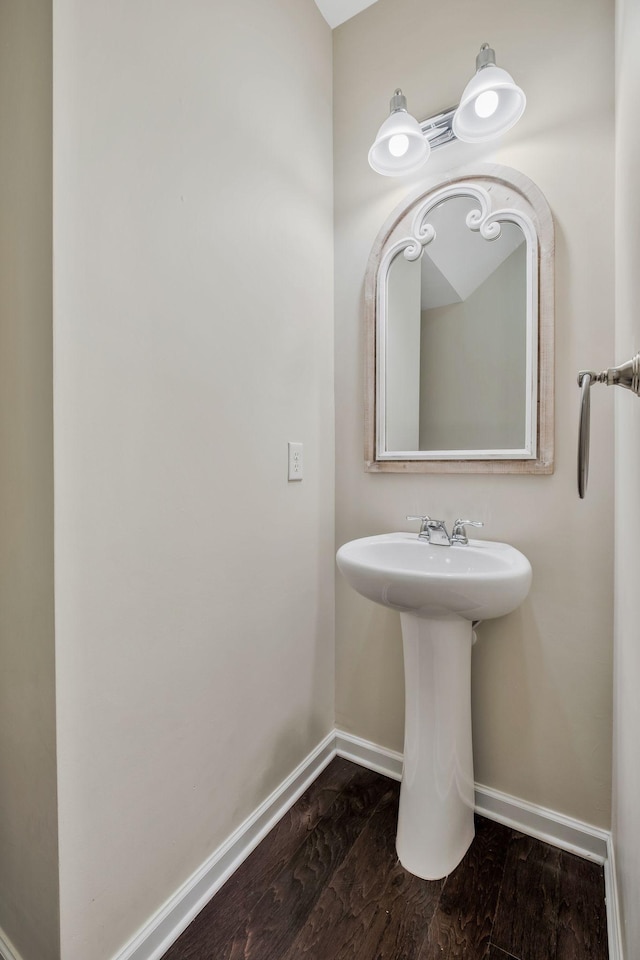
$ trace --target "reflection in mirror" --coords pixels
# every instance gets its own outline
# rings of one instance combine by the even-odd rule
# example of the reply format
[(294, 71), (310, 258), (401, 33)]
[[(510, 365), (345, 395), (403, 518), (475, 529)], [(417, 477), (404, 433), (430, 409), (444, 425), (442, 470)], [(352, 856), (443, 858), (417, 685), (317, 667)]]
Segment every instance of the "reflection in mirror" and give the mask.
[(367, 328), (366, 469), (392, 471), (549, 473), (553, 471), (553, 226), (549, 209), (540, 191), (524, 176), (501, 166), (485, 166), (476, 174), (447, 179), (405, 202), (382, 229), (370, 257), (366, 292)]
[(417, 260), (408, 260), (400, 250), (390, 263), (387, 284), (386, 451), (524, 450), (527, 442), (526, 243), (522, 228), (514, 222), (504, 222), (496, 238), (487, 239), (467, 226), (467, 217), (479, 208), (472, 197), (458, 196), (443, 200), (428, 216), (435, 235)]

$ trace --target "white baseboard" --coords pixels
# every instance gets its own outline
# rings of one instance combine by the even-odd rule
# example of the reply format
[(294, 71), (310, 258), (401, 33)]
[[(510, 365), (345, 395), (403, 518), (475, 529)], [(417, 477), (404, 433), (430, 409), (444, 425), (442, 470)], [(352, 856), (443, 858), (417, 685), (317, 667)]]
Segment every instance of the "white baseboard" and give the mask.
[(603, 864), (607, 857), (608, 832), (544, 807), (535, 805), (476, 783), (475, 788), (475, 801), (476, 811), (483, 816), (506, 825), (516, 830), (587, 859)]
[(292, 773), (206, 861), (145, 925), (131, 941), (115, 956), (112, 960), (159, 960), (214, 894), (225, 882), (335, 756), (335, 732), (331, 732), (302, 762)]
[(336, 728), (335, 733), (335, 747), (337, 755), (396, 780), (400, 781), (402, 776), (403, 758), (402, 754), (347, 733)]
[(615, 864), (615, 856), (613, 840), (609, 834), (608, 843), (608, 854), (604, 866), (605, 889), (608, 935), (609, 960), (624, 960), (622, 941), (622, 932), (617, 883), (617, 876)]
[(0, 928), (0, 960), (22, 960), (21, 956), (4, 932)]

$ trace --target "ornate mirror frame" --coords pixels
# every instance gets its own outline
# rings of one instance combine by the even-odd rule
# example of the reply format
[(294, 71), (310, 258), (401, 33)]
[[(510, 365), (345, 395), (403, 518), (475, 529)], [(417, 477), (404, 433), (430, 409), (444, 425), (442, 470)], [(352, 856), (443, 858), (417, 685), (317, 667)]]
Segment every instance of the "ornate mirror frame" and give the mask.
[[(476, 164), (445, 179), (433, 179), (405, 199), (395, 210), (379, 232), (370, 254), (365, 282), (365, 469), (370, 472), (549, 474), (553, 473), (554, 407), (554, 232), (550, 209), (540, 189), (522, 173), (507, 167), (487, 164)], [(384, 450), (384, 424), (380, 416), (384, 401), (384, 353), (376, 348), (384, 334), (387, 277), (391, 259), (401, 251), (408, 260), (419, 258), (434, 234), (426, 219), (433, 207), (450, 197), (467, 196), (478, 202), (478, 215), (469, 217), (467, 225), (489, 240), (500, 232), (500, 222), (513, 221), (522, 228), (527, 244), (527, 322), (529, 330), (537, 340), (537, 356), (529, 359), (529, 371), (533, 379), (529, 417), (535, 417), (535, 447), (520, 458), (515, 451), (502, 459), (497, 452), (485, 460), (471, 450), (465, 459), (441, 452), (423, 452), (390, 454)]]

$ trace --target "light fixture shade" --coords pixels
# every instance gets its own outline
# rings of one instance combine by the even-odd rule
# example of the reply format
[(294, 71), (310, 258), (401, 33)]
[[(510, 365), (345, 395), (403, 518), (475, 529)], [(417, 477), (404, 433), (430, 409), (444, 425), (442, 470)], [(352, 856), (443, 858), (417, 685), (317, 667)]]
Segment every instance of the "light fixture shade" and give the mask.
[(508, 72), (491, 63), (480, 68), (465, 88), (458, 108), (453, 119), (453, 132), (458, 139), (467, 142), (482, 142), (498, 136), (510, 129), (522, 117), (526, 104), (526, 98), (524, 93), (516, 84)]
[(392, 113), (381, 126), (368, 155), (368, 161), (373, 170), (385, 176), (398, 176), (410, 173), (420, 168), (428, 159), (431, 148), (417, 120), (406, 111), (406, 98), (397, 90), (391, 102)]

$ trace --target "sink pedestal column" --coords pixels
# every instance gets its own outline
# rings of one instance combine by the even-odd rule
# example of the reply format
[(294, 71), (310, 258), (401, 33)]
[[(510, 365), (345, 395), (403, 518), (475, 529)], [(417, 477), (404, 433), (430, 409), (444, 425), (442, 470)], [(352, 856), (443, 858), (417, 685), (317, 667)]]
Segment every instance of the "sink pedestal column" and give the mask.
[(472, 622), (459, 618), (442, 620), (424, 619), (403, 612), (401, 616), (405, 670), (405, 744), (396, 847), (401, 864), (413, 874), (429, 881), (447, 876), (458, 864), (474, 838), (474, 787), (471, 722), (471, 670)]

